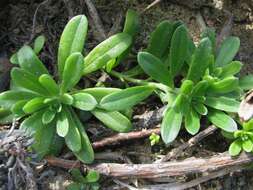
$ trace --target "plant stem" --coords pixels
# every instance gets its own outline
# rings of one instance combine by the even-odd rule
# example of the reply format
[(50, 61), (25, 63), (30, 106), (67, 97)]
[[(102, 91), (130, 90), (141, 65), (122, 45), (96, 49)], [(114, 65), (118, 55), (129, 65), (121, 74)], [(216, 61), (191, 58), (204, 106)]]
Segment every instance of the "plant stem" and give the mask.
[(174, 91), (169, 87), (163, 84), (159, 83), (152, 82), (148, 82), (144, 80), (136, 79), (125, 75), (115, 71), (110, 71), (109, 75), (110, 73), (113, 76), (118, 78), (123, 81), (126, 81), (141, 85), (146, 85), (156, 88), (165, 92), (165, 93), (170, 92), (174, 93), (176, 91)]

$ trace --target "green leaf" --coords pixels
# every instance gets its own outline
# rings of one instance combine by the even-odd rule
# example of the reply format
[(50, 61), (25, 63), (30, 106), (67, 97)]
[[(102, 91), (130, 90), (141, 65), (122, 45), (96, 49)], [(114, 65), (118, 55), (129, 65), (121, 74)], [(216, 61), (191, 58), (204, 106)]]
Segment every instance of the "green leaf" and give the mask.
[(10, 62), (13, 64), (19, 64), (18, 59), (18, 55), (19, 54), (15, 53), (11, 55), (13, 56), (10, 57)]
[(59, 156), (59, 155), (61, 152), (64, 145), (65, 145), (64, 138), (63, 138), (59, 136), (55, 133), (54, 132), (54, 136), (51, 144), (54, 146), (50, 146), (50, 149), (48, 154), (51, 155)]
[(226, 65), (232, 61), (239, 49), (240, 45), (240, 41), (238, 37), (229, 37), (223, 41), (220, 48), (216, 58), (215, 65), (218, 66), (222, 66)]
[(42, 116), (44, 112), (44, 110), (41, 111), (37, 112), (33, 114), (27, 118), (21, 123), (20, 128), (22, 130), (28, 135), (32, 135), (33, 134), (45, 125), (42, 122)]
[(11, 109), (14, 104), (20, 101), (25, 100), (31, 100), (31, 99), (36, 97), (37, 95), (31, 92), (25, 91), (19, 91), (9, 90), (11, 91), (6, 91), (0, 94), (0, 105), (5, 108), (7, 109)]
[(48, 95), (48, 93), (46, 89), (40, 84), (37, 77), (30, 73), (22, 69), (17, 68), (13, 68), (11, 72), (11, 77), (14, 83), (20, 87), (24, 88), (28, 90), (39, 94), (40, 95)]
[(88, 183), (93, 183), (98, 181), (100, 177), (100, 176), (98, 172), (94, 170), (90, 170), (89, 172), (88, 170), (88, 173), (85, 177)]
[(72, 183), (67, 186), (67, 190), (80, 190), (82, 187), (82, 185), (78, 183)]
[(244, 77), (240, 78), (239, 83), (240, 88), (242, 88), (244, 90), (249, 90), (253, 89), (253, 74), (248, 74), (250, 75), (242, 76)]
[(235, 156), (239, 155), (242, 149), (242, 145), (240, 140), (238, 140), (234, 141), (230, 146), (229, 149), (229, 153), (231, 156)]
[(119, 33), (117, 34), (112, 36), (107, 39), (95, 47), (85, 58), (85, 67), (83, 71), (84, 75), (92, 72), (102, 68), (102, 67), (106, 65), (106, 63), (112, 59), (116, 58), (122, 54), (131, 44), (132, 40), (131, 36), (125, 33)]
[(84, 129), (84, 127), (77, 116), (72, 109), (72, 116), (74, 119), (76, 126), (77, 126), (81, 136), (81, 140), (82, 146), (81, 150), (78, 152), (74, 152), (75, 156), (80, 160), (85, 163), (89, 164), (93, 162), (94, 158), (94, 152), (89, 139)]
[(111, 111), (113, 112), (97, 109), (96, 109), (92, 111), (92, 114), (103, 123), (108, 127), (116, 131), (121, 132), (127, 132), (131, 130), (132, 129), (132, 125), (128, 118), (119, 112), (117, 111)]
[(130, 52), (134, 41), (136, 36), (139, 31), (140, 25), (139, 20), (139, 16), (137, 12), (133, 10), (129, 9), (127, 12), (126, 18), (124, 26), (123, 33), (129, 34), (132, 38), (132, 42), (130, 46), (116, 59), (113, 59), (108, 62), (106, 66), (106, 71), (109, 72), (115, 67), (123, 60), (128, 56)]
[(198, 134), (198, 132), (200, 128), (200, 118), (198, 114), (192, 109), (185, 117), (185, 127), (186, 129), (191, 135), (195, 135), (197, 132)]
[(192, 92), (193, 86), (193, 82), (189, 80), (184, 80), (180, 88), (180, 92), (183, 94), (188, 95)]
[(43, 64), (39, 59), (35, 53), (32, 48), (26, 45), (19, 50), (17, 54), (18, 60), (18, 62), (21, 68), (28, 72), (33, 74), (34, 75), (38, 77), (43, 74), (48, 74), (48, 72), (46, 68)]
[(37, 97), (35, 98), (34, 98), (29, 101), (24, 105), (23, 110), (25, 113), (29, 114), (39, 110), (43, 108), (49, 106), (43, 102), (45, 101), (43, 100), (46, 100), (42, 97)]
[(64, 112), (65, 112), (69, 123), (69, 127), (67, 135), (63, 138), (65, 138), (66, 145), (67, 143), (68, 148), (74, 152), (78, 152), (80, 151), (82, 147), (81, 136), (75, 121), (75, 118), (72, 117), (72, 115), (68, 109), (63, 107)]
[(68, 119), (67, 114), (64, 109), (59, 113), (57, 115), (56, 130), (58, 135), (62, 137), (65, 137), (68, 133), (70, 127), (75, 127), (73, 126), (69, 126), (69, 122)]
[(167, 21), (162, 21), (156, 28), (152, 33), (149, 42), (148, 46), (147, 51), (148, 52), (153, 55), (161, 59), (164, 55), (165, 54), (167, 54), (168, 46), (169, 48), (170, 43), (173, 33), (173, 25), (171, 22)]
[(199, 102), (197, 102), (193, 104), (193, 108), (201, 115), (207, 115), (208, 111), (208, 110), (205, 105)]
[(137, 34), (139, 30), (139, 16), (137, 12), (131, 9), (128, 9), (127, 14), (126, 12), (126, 17), (124, 25), (123, 32), (128, 34), (132, 36), (133, 39)]
[(173, 79), (181, 70), (183, 65), (187, 57), (188, 43), (187, 45), (188, 40), (188, 36), (186, 27), (183, 25), (182, 25), (178, 27), (173, 34), (171, 41), (170, 54), (169, 53), (170, 65), (170, 72)]
[(81, 53), (72, 53), (67, 59), (65, 65), (62, 75), (62, 81), (61, 88), (61, 92), (66, 92), (74, 87), (79, 81), (82, 75), (82, 71), (84, 67), (84, 62), (83, 57)]
[(97, 101), (98, 102), (100, 102), (103, 97), (112, 93), (121, 91), (121, 89), (115, 88), (99, 87), (95, 87), (93, 88), (87, 88), (81, 91), (82, 92), (87, 93), (93, 96)]
[(79, 15), (72, 18), (65, 27), (60, 39), (58, 53), (58, 65), (59, 75), (61, 79), (63, 73), (66, 61), (69, 56), (73, 53), (77, 52), (81, 53), (83, 50), (86, 36), (88, 27), (88, 23), (87, 18), (83, 15)]
[(146, 73), (150, 76), (157, 81), (169, 86), (172, 86), (172, 81), (169, 70), (168, 69), (165, 64), (162, 63), (158, 58), (147, 52), (139, 52), (138, 55), (138, 62), (141, 67), (144, 71)]
[(118, 92), (115, 92), (104, 97), (102, 99), (100, 103), (100, 107), (102, 108), (110, 111), (123, 110), (130, 108), (135, 105), (137, 104), (146, 98), (152, 93), (154, 89), (152, 87), (146, 86), (135, 86), (137, 87), (132, 87), (122, 90)]
[(40, 54), (38, 53), (42, 50), (46, 39), (45, 40), (45, 36), (41, 35), (39, 36), (35, 39), (34, 45), (34, 49), (33, 47), (35, 53), (38, 54)]
[(89, 111), (94, 109), (96, 107), (97, 103), (96, 99), (91, 95), (87, 93), (79, 92), (81, 93), (77, 93), (71, 96), (75, 99), (74, 100), (72, 107), (73, 106), (77, 108), (85, 111)]
[(251, 140), (249, 139), (242, 142), (242, 144), (243, 150), (247, 152), (251, 152), (253, 149), (253, 144)]
[(34, 144), (32, 146), (35, 150), (36, 151), (39, 158), (40, 159), (41, 159), (50, 152), (50, 148), (52, 145), (53, 147), (52, 142), (54, 138), (55, 130), (55, 126), (54, 128), (53, 124), (49, 124), (47, 125), (42, 125), (42, 127), (38, 128), (33, 136), (34, 140)]
[(206, 97), (205, 105), (206, 103), (206, 105), (216, 109), (228, 112), (236, 112), (236, 114), (239, 108), (240, 102), (239, 102), (232, 98), (222, 97), (222, 96), (220, 97)]
[(81, 173), (79, 169), (74, 168), (73, 170), (72, 168), (70, 172), (73, 179), (75, 181), (79, 183), (83, 183), (83, 184), (87, 183), (86, 179), (85, 178), (82, 173)]
[(244, 130), (249, 131), (253, 129), (253, 119), (248, 120), (250, 121), (245, 122), (244, 121), (242, 125)]
[(43, 113), (42, 119), (42, 123), (44, 124), (48, 124), (53, 121), (54, 117), (55, 119), (56, 112), (52, 110), (48, 109)]
[(161, 134), (163, 141), (167, 144), (172, 142), (177, 136), (180, 130), (182, 121), (182, 113), (178, 112), (177, 112), (172, 108), (171, 108), (167, 110), (162, 121), (161, 128)]
[(216, 110), (209, 110), (207, 116), (211, 123), (212, 123), (216, 126), (224, 130), (225, 131), (229, 132), (233, 132), (237, 130), (237, 125), (235, 121), (229, 116), (223, 112)]
[(194, 86), (192, 94), (194, 96), (203, 96), (205, 94), (207, 89), (209, 85), (208, 81), (204, 80), (203, 80), (199, 82)]
[(13, 122), (13, 121), (16, 116), (14, 114), (13, 115), (11, 111), (4, 108), (0, 107), (0, 124), (3, 125), (9, 124)]
[(239, 84), (238, 78), (232, 76), (230, 77), (224, 78), (224, 79), (217, 82), (211, 83), (208, 89), (208, 92), (211, 93), (218, 93), (222, 94), (234, 91), (235, 90), (238, 88)]
[(194, 82), (196, 82), (203, 77), (204, 74), (209, 65), (211, 52), (211, 43), (209, 39), (207, 38), (205, 38), (201, 40), (199, 45), (197, 49), (195, 51), (193, 55), (192, 61), (188, 72), (187, 79), (191, 80)]
[(25, 113), (23, 109), (24, 106), (27, 102), (27, 100), (19, 100), (21, 101), (17, 101), (11, 108), (11, 112), (15, 114), (17, 116), (21, 117), (25, 115)]
[(74, 99), (70, 94), (66, 93), (64, 93), (64, 94), (60, 96), (60, 101), (64, 104), (68, 105), (72, 105), (74, 101)]
[(220, 75), (220, 77), (224, 78), (235, 75), (235, 74), (239, 73), (243, 65), (240, 61), (232, 61), (232, 62), (222, 67), (222, 71)]
[(46, 89), (47, 89), (48, 92), (53, 95), (58, 95), (59, 93), (59, 88), (58, 86), (54, 80), (51, 76), (47, 74), (44, 74), (40, 76), (39, 79), (40, 84)]

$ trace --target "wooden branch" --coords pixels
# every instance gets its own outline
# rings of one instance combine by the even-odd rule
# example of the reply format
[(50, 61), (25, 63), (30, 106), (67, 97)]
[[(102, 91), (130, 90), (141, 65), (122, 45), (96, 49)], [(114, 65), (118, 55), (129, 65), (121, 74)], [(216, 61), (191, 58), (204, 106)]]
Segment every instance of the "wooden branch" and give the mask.
[(187, 141), (187, 142), (176, 148), (175, 148), (171, 151), (164, 157), (160, 160), (156, 161), (157, 162), (164, 162), (173, 159), (177, 158), (178, 155), (188, 148), (189, 148), (195, 145), (204, 138), (213, 133), (217, 130), (217, 129), (218, 128), (213, 125), (210, 126), (204, 130), (200, 132), (195, 136), (194, 136)]
[(111, 145), (119, 143), (123, 141), (130, 140), (138, 139), (150, 136), (152, 133), (159, 134), (160, 134), (160, 128), (155, 128), (153, 129), (146, 129), (139, 131), (135, 131), (127, 133), (119, 133), (109, 137), (107, 137), (99, 141), (94, 142), (92, 143), (92, 147), (95, 149), (103, 147), (109, 145)]
[[(190, 174), (208, 172), (212, 172), (223, 169), (229, 167), (242, 165), (251, 163), (253, 160), (253, 155), (249, 154), (243, 153), (236, 158), (231, 158), (229, 154), (227, 152), (217, 155), (207, 158), (191, 158), (180, 161), (166, 162), (162, 163), (144, 164), (129, 164), (107, 163), (100, 163), (96, 165), (91, 165), (89, 166), (85, 165), (81, 165), (86, 169), (90, 169), (95, 170), (101, 174), (107, 176), (113, 177), (128, 178), (158, 178), (165, 177), (180, 176)], [(80, 162), (75, 161), (65, 160), (53, 157), (49, 157), (46, 159), (49, 165), (56, 166), (68, 169), (76, 167), (81, 166)]]
[(188, 182), (182, 183), (171, 183), (165, 184), (151, 185), (140, 187), (139, 190), (168, 190), (166, 189), (181, 190), (188, 189), (192, 187), (194, 187), (200, 184), (215, 178), (223, 176), (228, 174), (245, 168), (244, 166), (232, 166), (234, 167), (225, 168), (221, 170), (209, 173), (208, 175), (205, 175), (201, 177), (199, 177)]
[(92, 0), (85, 0), (85, 2), (89, 11), (91, 17), (98, 32), (100, 36), (101, 40), (107, 39), (106, 38), (106, 34), (104, 28), (104, 27), (97, 11), (96, 8), (93, 3)]

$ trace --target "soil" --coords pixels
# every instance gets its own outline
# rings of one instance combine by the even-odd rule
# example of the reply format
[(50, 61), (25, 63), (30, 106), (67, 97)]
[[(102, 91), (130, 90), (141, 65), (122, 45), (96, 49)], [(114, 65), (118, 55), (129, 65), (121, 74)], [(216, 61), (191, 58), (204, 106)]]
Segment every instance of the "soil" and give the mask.
[[(86, 7), (84, 0), (47, 0), (43, 1), (39, 0), (0, 0), (0, 59), (0, 64), (14, 53), (24, 44), (31, 43), (33, 38), (41, 34), (45, 35), (47, 41), (41, 58), (53, 74), (55, 71), (57, 48), (60, 35), (69, 18), (78, 14), (84, 14), (88, 16), (89, 22), (89, 31), (86, 46), (87, 51), (96, 46), (101, 40), (101, 38), (96, 30)], [(200, 24), (196, 18), (196, 14), (201, 14), (207, 26), (215, 28), (218, 35), (229, 18), (229, 13), (233, 15), (233, 23), (231, 34), (240, 38), (241, 42), (240, 50), (237, 57), (244, 65), (241, 75), (253, 73), (253, 0), (247, 0), (163, 0), (152, 8), (141, 15), (141, 30), (137, 38), (134, 48), (134, 53), (146, 47), (149, 34), (159, 22), (165, 19), (172, 20), (182, 20), (187, 26), (195, 42), (199, 41), (201, 29)], [(128, 8), (132, 8), (140, 12), (150, 4), (153, 0), (95, 0), (94, 3), (97, 9), (105, 29), (105, 32), (111, 35), (122, 30), (124, 16)], [(250, 171), (243, 171), (212, 180), (191, 189), (224, 189), (245, 190), (252, 189), (253, 176)], [(136, 142), (131, 142), (123, 146), (110, 148), (105, 151), (142, 152), (146, 156), (136, 155), (130, 156), (130, 159), (138, 163), (147, 163), (153, 160), (146, 155), (161, 152), (164, 147), (157, 145), (151, 148), (148, 139)], [(47, 168), (46, 171), (38, 172), (36, 177), (45, 176), (38, 180), (40, 189), (63, 189), (69, 183), (70, 175), (64, 170), (53, 168)], [(227, 143), (222, 143), (221, 139), (217, 133), (207, 138), (192, 150), (187, 150), (182, 158), (189, 155), (198, 156), (207, 156), (219, 152), (225, 151), (228, 147)], [(113, 186), (113, 179), (102, 179), (101, 183), (102, 189), (123, 189), (117, 186)], [(176, 142), (172, 146), (176, 146), (190, 137), (182, 133)], [(4, 189), (5, 186), (0, 183), (0, 189)], [(217, 145), (223, 145), (218, 149)], [(187, 179), (183, 175), (182, 180)], [(37, 14), (35, 14), (37, 8)]]

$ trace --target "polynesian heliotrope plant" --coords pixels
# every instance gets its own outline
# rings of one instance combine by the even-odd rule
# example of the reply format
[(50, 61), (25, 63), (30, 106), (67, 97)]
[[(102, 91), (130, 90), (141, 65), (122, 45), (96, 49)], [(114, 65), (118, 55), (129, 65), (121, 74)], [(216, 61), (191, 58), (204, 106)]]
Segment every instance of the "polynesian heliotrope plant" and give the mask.
[[(161, 132), (162, 138), (165, 143), (171, 143), (177, 136), (183, 123), (186, 131), (193, 135), (199, 131), (202, 118), (206, 118), (207, 121), (227, 132), (233, 132), (237, 130), (237, 124), (232, 117), (238, 112), (240, 97), (244, 89), (244, 85), (239, 82), (239, 78), (235, 75), (240, 71), (242, 64), (238, 61), (233, 61), (240, 45), (240, 40), (236, 37), (229, 37), (223, 40), (220, 47), (216, 47), (216, 37), (214, 31), (209, 29), (202, 33), (201, 39), (197, 47), (193, 42), (189, 34), (185, 25), (180, 21), (175, 22), (163, 21), (157, 27), (151, 35), (150, 41), (146, 50), (139, 52), (137, 58), (139, 66), (134, 67), (134, 69), (124, 73), (118, 73), (114, 71), (108, 72), (111, 74), (122, 79), (139, 84), (146, 84), (154, 87), (157, 94), (167, 107), (164, 113), (161, 128)], [(146, 80), (131, 78), (134, 76), (144, 73), (151, 77)], [(155, 82), (150, 81), (152, 78)]]
[(130, 120), (125, 114), (127, 110), (150, 95), (154, 89), (149, 86), (145, 86), (131, 87), (123, 90), (115, 88), (96, 87), (96, 88), (79, 89), (75, 88), (81, 77), (104, 67), (112, 60), (119, 58), (123, 59), (131, 46), (135, 32), (127, 29), (132, 19), (133, 12), (129, 11), (127, 17), (124, 32), (113, 35), (98, 45), (84, 57), (82, 54), (88, 26), (87, 19), (83, 14), (72, 18), (66, 26), (61, 36), (58, 51), (58, 81), (51, 76), (46, 68), (42, 63), (37, 55), (43, 47), (44, 38), (40, 37), (35, 40), (34, 48), (25, 45), (15, 54), (11, 57), (11, 62), (18, 65), (11, 70), (11, 89), (0, 94), (0, 105), (14, 113), (16, 118), (25, 118), (21, 124), (20, 128), (33, 135), (34, 139), (33, 147), (40, 158), (48, 154), (57, 154), (61, 149), (65, 142), (67, 146), (75, 155), (80, 160), (86, 163), (91, 163), (94, 158), (93, 150), (83, 125), (74, 110), (79, 109), (91, 113), (108, 127), (116, 131), (122, 132), (126, 132), (130, 130), (132, 126)]

